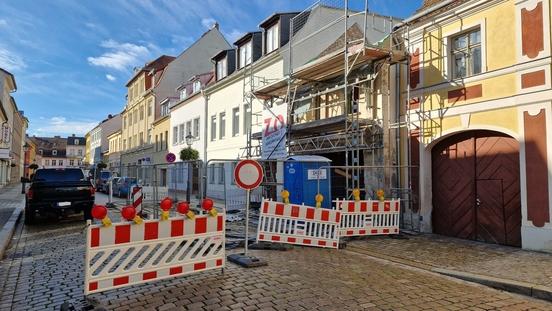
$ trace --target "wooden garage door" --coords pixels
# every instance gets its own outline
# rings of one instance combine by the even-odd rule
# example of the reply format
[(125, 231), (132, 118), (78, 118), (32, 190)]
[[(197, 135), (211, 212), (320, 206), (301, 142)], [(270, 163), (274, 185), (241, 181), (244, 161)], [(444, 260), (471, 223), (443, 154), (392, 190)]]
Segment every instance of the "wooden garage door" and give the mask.
[(472, 131), (456, 135), (446, 139), (432, 149), (433, 211), (432, 220), (435, 233), (462, 238), (515, 246), (521, 246), (521, 211), (519, 179), (519, 143), (514, 139), (498, 132), (486, 131)]

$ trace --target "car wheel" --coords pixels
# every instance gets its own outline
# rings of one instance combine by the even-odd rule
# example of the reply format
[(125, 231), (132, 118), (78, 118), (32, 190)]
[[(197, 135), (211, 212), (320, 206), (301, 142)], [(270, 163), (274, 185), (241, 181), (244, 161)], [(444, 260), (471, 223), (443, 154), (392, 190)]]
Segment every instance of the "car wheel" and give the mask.
[(35, 212), (27, 203), (25, 206), (24, 225), (31, 225), (35, 223)]
[(91, 211), (91, 210), (93, 206), (88, 206), (90, 207), (85, 207), (83, 211), (84, 216), (84, 220), (86, 221), (88, 220), (92, 220)]

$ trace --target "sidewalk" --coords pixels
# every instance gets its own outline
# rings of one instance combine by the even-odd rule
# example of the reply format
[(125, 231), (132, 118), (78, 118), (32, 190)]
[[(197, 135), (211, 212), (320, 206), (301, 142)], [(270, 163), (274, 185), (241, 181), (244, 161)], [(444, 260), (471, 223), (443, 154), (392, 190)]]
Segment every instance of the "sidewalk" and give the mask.
[(1, 230), (12, 214), (16, 207), (20, 207), (24, 204), (23, 202), (24, 198), (24, 194), (21, 194), (21, 183), (13, 183), (0, 188), (0, 230)]
[(492, 286), (523, 294), (530, 295), (552, 301), (552, 254), (528, 251), (516, 248), (453, 238), (430, 234), (422, 234), (420, 235), (404, 235), (402, 239), (386, 237), (372, 237), (364, 239), (353, 240), (348, 243), (347, 249), (372, 256), (397, 262), (443, 274)]

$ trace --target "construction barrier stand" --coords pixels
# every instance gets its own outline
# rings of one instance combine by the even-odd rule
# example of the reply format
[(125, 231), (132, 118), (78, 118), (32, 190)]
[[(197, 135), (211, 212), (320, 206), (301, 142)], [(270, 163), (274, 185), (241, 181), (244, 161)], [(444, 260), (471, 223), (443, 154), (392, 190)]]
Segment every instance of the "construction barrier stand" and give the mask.
[(329, 248), (338, 248), (339, 236), (340, 211), (321, 208), (317, 208), (303, 205), (287, 204), (267, 200), (263, 200), (258, 226), (257, 241), (262, 241)]
[(396, 234), (399, 233), (400, 200), (387, 200), (383, 201), (371, 200), (356, 201), (346, 200), (335, 200), (337, 211), (341, 211), (340, 234), (341, 237)]
[(134, 186), (133, 188), (132, 186), (132, 193), (131, 197), (132, 201), (132, 205), (136, 210), (139, 215), (142, 213), (143, 194), (142, 187), (138, 186)]
[(85, 295), (112, 289), (215, 269), (225, 268), (225, 213), (221, 212), (215, 217), (207, 215), (198, 215), (192, 220), (184, 216), (172, 217), (165, 221), (155, 220), (146, 220), (141, 224), (136, 224), (129, 222), (116, 223), (108, 227), (100, 225), (91, 225), (87, 226), (85, 269)]

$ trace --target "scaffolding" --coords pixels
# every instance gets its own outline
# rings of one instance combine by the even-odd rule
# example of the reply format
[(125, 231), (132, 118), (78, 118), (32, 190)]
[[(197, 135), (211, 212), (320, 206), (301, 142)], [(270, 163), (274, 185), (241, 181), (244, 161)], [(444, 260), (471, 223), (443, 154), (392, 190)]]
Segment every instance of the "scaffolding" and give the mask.
[[(417, 122), (410, 119), (408, 93), (405, 100), (402, 92), (392, 93), (400, 88), (400, 77), (393, 81), (394, 70), (401, 72), (411, 65), (405, 46), (408, 42), (408, 33), (398, 32), (393, 29), (399, 21), (390, 17), (385, 18), (369, 11), (368, 0), (351, 1), (347, 0), (319, 0), (290, 20), (290, 36), (288, 44), (281, 48), (285, 67), (285, 75), (283, 79), (270, 80), (255, 76), (254, 63), (244, 70), (244, 102), (252, 109), (244, 116), (249, 119), (246, 147), (240, 157), (261, 157), (261, 135), (253, 133), (254, 117), (259, 118), (253, 111), (253, 101), (258, 101), (269, 113), (276, 102), (287, 103), (287, 118), (285, 142), (288, 155), (344, 152), (343, 170), (335, 170), (344, 177), (345, 197), (351, 198), (353, 189), (358, 188), (367, 197), (371, 194), (361, 186), (371, 183), (379, 185), (385, 184), (392, 197), (401, 197), (410, 208), (412, 204), (410, 141), (410, 129), (424, 126), (425, 121)], [(316, 12), (320, 7), (332, 13), (331, 17), (318, 25), (310, 25), (310, 18), (317, 18)], [(265, 166), (267, 184), (277, 186), (276, 166)], [(319, 42), (328, 44), (329, 48), (319, 47), (322, 53), (301, 58), (301, 52), (316, 50), (312, 45)], [(368, 40), (368, 34), (381, 33), (381, 40), (374, 41)], [(382, 167), (377, 170), (367, 170), (365, 166)], [(328, 33), (333, 35), (332, 42), (327, 42)], [(405, 86), (409, 89), (409, 74)]]

